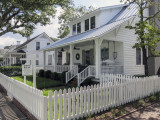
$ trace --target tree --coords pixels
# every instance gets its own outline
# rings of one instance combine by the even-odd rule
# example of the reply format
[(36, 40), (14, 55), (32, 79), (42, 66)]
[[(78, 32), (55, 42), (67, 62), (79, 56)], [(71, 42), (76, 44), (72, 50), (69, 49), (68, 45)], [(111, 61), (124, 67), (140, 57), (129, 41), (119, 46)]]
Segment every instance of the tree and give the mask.
[(72, 4), (71, 0), (1, 0), (0, 3), (0, 36), (1, 36), (9, 32), (22, 34), (20, 35), (28, 37), (33, 31), (38, 23), (41, 25), (45, 25), (50, 23), (50, 18), (55, 16), (57, 6), (61, 6), (62, 8), (70, 6), (71, 2)]
[(68, 25), (68, 23), (88, 13), (92, 11), (93, 10), (95, 9), (92, 7), (86, 8), (85, 6), (75, 7), (74, 6), (74, 5), (71, 6), (66, 8), (65, 6), (63, 13), (62, 11), (62, 14), (58, 17), (59, 21), (60, 26), (61, 25), (59, 29), (59, 33), (57, 34), (59, 34), (58, 38), (63, 38), (69, 34), (70, 32)]
[(4, 46), (4, 49), (8, 49), (12, 46)]
[(159, 8), (159, 5), (151, 0), (122, 0), (122, 2), (128, 3), (130, 4), (135, 3), (139, 9), (139, 21), (134, 25), (136, 26), (128, 26), (125, 28), (133, 29), (135, 30), (135, 34), (139, 35), (138, 36), (137, 43), (132, 47), (135, 48), (141, 48), (143, 53), (143, 63), (145, 67), (145, 75), (147, 75), (149, 74), (148, 69), (148, 58), (151, 56), (147, 56), (147, 48), (150, 52), (151, 50), (152, 55), (159, 55), (160, 53), (160, 52), (156, 50), (157, 45), (160, 43), (160, 33), (159, 29), (155, 27), (154, 21), (153, 23), (155, 17), (158, 17), (159, 13), (160, 15), (160, 10), (158, 8), (158, 10), (155, 14), (145, 17), (144, 12), (147, 8), (149, 8), (153, 6), (158, 6), (156, 7)]

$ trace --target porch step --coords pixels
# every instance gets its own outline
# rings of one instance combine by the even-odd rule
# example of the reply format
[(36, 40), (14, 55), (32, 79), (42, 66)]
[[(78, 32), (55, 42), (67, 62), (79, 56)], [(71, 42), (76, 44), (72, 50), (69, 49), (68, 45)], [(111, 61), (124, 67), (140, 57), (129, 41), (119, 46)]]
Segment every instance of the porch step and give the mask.
[(94, 78), (92, 79), (91, 80), (91, 81), (96, 82), (98, 82), (99, 84), (100, 80), (99, 78)]
[(78, 85), (78, 81), (77, 77), (76, 77), (72, 79), (68, 84), (73, 86), (77, 86)]

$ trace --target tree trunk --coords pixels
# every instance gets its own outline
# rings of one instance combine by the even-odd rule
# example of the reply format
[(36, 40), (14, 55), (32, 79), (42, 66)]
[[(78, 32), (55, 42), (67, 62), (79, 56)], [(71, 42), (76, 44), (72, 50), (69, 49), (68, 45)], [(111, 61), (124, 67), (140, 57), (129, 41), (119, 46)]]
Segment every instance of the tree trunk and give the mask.
[(147, 77), (149, 73), (148, 69), (148, 65), (147, 52), (145, 46), (142, 47), (143, 57), (143, 62), (145, 69), (145, 74)]

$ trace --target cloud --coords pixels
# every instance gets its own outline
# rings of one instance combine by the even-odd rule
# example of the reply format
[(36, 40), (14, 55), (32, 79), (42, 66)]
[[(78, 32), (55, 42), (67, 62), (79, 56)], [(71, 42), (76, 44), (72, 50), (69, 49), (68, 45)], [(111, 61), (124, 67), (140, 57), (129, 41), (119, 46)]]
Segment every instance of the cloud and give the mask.
[[(16, 41), (19, 41), (17, 39), (9, 36), (7, 37), (0, 37), (0, 47), (1, 49), (5, 46), (15, 45), (16, 43)], [(25, 39), (22, 40), (21, 38), (21, 43), (25, 41)]]

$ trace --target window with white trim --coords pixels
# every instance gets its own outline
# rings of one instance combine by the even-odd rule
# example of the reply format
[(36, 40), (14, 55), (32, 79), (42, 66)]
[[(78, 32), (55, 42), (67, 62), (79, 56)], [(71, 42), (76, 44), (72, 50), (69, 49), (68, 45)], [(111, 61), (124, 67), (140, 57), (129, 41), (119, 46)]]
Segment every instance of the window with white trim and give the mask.
[(52, 55), (48, 55), (48, 65), (52, 65)]
[(86, 19), (85, 22), (85, 31), (88, 31), (89, 29), (89, 19)]
[(90, 18), (90, 22), (91, 20), (90, 25), (90, 29), (94, 29), (95, 27), (95, 16), (94, 16)]
[(142, 64), (141, 61), (141, 48), (136, 48), (136, 65), (141, 65)]
[(36, 65), (39, 65), (39, 60), (36, 60)]
[(81, 33), (81, 22), (79, 23), (77, 23), (77, 34)]
[(72, 31), (72, 35), (76, 35), (76, 24), (74, 24), (73, 27)]
[(40, 42), (36, 42), (36, 50), (39, 50), (40, 48)]

